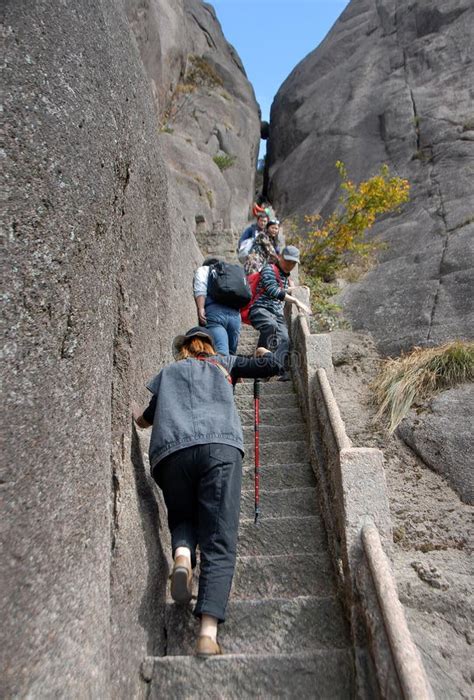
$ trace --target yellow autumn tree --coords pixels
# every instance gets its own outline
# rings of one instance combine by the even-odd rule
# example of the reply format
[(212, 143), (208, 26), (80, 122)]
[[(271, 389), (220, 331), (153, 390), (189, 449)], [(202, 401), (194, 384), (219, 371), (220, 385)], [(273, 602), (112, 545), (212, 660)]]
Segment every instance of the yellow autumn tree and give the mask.
[(293, 236), (293, 240), (300, 248), (303, 268), (308, 275), (315, 275), (326, 280), (333, 279), (336, 272), (356, 258), (366, 257), (378, 247), (377, 242), (367, 240), (366, 235), (380, 215), (396, 210), (409, 199), (409, 182), (399, 177), (390, 176), (389, 167), (384, 164), (377, 175), (357, 185), (348, 178), (346, 167), (341, 161), (337, 161), (336, 166), (342, 179), (341, 187), (340, 206), (324, 223), (319, 215), (306, 216), (305, 220), (311, 229), (307, 234)]

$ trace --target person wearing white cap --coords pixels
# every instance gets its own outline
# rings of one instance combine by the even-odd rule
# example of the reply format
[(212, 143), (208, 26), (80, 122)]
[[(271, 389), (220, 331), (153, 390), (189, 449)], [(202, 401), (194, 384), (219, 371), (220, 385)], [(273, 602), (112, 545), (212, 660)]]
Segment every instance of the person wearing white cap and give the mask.
[(192, 570), (196, 563), (196, 546), (200, 551), (200, 572), (197, 602), (194, 613), (201, 620), (196, 652), (198, 656), (210, 656), (222, 653), (217, 640), (217, 624), (224, 621), (235, 565), (240, 502), (242, 460), (244, 449), (242, 429), (233, 394), (233, 384), (239, 378), (264, 378), (280, 373), (284, 367), (278, 356), (262, 348), (257, 349), (255, 357), (223, 356), (216, 353), (213, 337), (205, 328), (196, 327), (173, 340), (173, 353), (176, 361), (163, 368), (147, 385), (153, 397), (143, 413), (135, 402), (132, 407), (133, 418), (140, 428), (152, 427), (149, 451), (152, 476), (162, 490), (168, 513), (168, 523), (171, 534), (174, 563), (171, 579), (171, 594), (176, 603), (187, 604), (192, 597)]

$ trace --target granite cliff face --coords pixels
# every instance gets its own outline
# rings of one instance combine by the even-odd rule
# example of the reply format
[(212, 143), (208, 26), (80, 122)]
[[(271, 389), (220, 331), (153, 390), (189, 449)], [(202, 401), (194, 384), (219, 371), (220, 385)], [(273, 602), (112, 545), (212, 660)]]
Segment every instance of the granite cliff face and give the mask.
[[(8, 209), (4, 220), (9, 264), (5, 272), (5, 336), (4, 407), (7, 420), (1, 493), (6, 513), (2, 535), (6, 554), (2, 572), (2, 696), (11, 697), (85, 696), (89, 697), (136, 696), (140, 662), (147, 653), (163, 653), (163, 599), (167, 573), (161, 549), (156, 501), (131, 427), (130, 399), (146, 400), (144, 384), (170, 357), (171, 338), (196, 321), (191, 291), (191, 273), (202, 258), (189, 222), (203, 211), (189, 194), (188, 179), (182, 185), (168, 173), (166, 139), (179, 136), (159, 132), (164, 108), (190, 54), (199, 57), (209, 41), (217, 44), (211, 51), (216, 73), (223, 74), (236, 116), (229, 134), (248, 111), (251, 131), (245, 135), (245, 158), (232, 141), (229, 149), (240, 161), (234, 172), (250, 186), (254, 174), (250, 155), (259, 137), (257, 108), (233, 50), (226, 45), (212, 11), (198, 2), (158, 2), (152, 5), (161, 23), (158, 35), (145, 3), (79, 0), (54, 6), (44, 0), (33, 4), (18, 0), (4, 3), (6, 50), (6, 142), (5, 179)], [(223, 218), (233, 188), (241, 187), (215, 167), (196, 126), (188, 152), (217, 170), (208, 186)], [(221, 115), (222, 96), (210, 91), (204, 109)], [(157, 41), (140, 41), (138, 28)], [(174, 48), (175, 35), (181, 35), (182, 46)]]
[(328, 213), (337, 205), (338, 177), (334, 164), (339, 159), (344, 161), (353, 180), (363, 180), (376, 172), (382, 163), (388, 163), (393, 172), (409, 179), (412, 186), (411, 201), (400, 215), (383, 220), (373, 232), (389, 245), (379, 258), (379, 264), (357, 283), (349, 285), (341, 295), (344, 308), (355, 329), (371, 330), (383, 352), (396, 353), (417, 344), (437, 344), (448, 339), (472, 337), (474, 322), (473, 304), (474, 230), (474, 124), (473, 101), (474, 77), (473, 62), (474, 10), (471, 0), (447, 0), (442, 3), (423, 0), (352, 0), (322, 44), (301, 62), (282, 85), (272, 106), (267, 183), (272, 202), (283, 216)]
[[(470, 0), (352, 0), (322, 44), (299, 64), (282, 85), (272, 105), (266, 184), (271, 201), (284, 218), (317, 213), (326, 218), (338, 204), (339, 184), (335, 161), (343, 160), (353, 181), (361, 181), (376, 173), (383, 162), (411, 183), (411, 201), (397, 214), (379, 222), (372, 233), (388, 245), (378, 258), (378, 264), (357, 282), (345, 286), (339, 298), (354, 330), (371, 331), (381, 352), (395, 355), (416, 345), (437, 345), (450, 339), (473, 337), (474, 259), (474, 157), (473, 66), (474, 6)], [(472, 424), (472, 383), (442, 393), (417, 412), (412, 411), (392, 440), (381, 436), (377, 444), (384, 447), (396, 541), (395, 572), (414, 638), (422, 653), (437, 697), (470, 697), (472, 680), (466, 665), (471, 649), (467, 631), (470, 615), (467, 564), (470, 533), (468, 504), (472, 502)], [(360, 440), (356, 424), (363, 425), (363, 439), (373, 440), (368, 386), (376, 370), (367, 371), (365, 353), (358, 333), (349, 333), (348, 345), (358, 348), (344, 363), (338, 398), (352, 438)], [(421, 535), (432, 541), (420, 543)]]
[(172, 4), (167, 0), (127, 0), (127, 11), (154, 93), (163, 150), (171, 182), (180, 195), (180, 209), (189, 231), (211, 231), (215, 228), (240, 230), (246, 222), (253, 195), (253, 183), (260, 136), (259, 110), (252, 87), (248, 81), (242, 64), (234, 48), (226, 41), (212, 6), (199, 0), (181, 0)]

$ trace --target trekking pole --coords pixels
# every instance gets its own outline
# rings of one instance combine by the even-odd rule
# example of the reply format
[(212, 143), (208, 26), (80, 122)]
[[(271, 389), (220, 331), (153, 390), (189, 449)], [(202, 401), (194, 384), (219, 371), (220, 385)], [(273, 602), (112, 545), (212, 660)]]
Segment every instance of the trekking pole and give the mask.
[(258, 518), (260, 513), (259, 504), (259, 489), (260, 467), (260, 454), (259, 450), (260, 446), (259, 439), (259, 419), (260, 397), (260, 381), (257, 379), (254, 380), (254, 422), (255, 454), (254, 453), (255, 465), (254, 481), (255, 491), (255, 510), (254, 523), (257, 524)]

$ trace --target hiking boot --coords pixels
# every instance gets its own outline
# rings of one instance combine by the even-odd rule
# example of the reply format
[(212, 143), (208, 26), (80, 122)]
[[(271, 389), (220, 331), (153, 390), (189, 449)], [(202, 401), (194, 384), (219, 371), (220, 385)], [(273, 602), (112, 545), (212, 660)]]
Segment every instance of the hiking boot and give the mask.
[(197, 641), (196, 652), (196, 656), (204, 658), (216, 655), (222, 655), (222, 651), (218, 643), (211, 638), (207, 636), (199, 636)]
[(188, 559), (184, 556), (178, 556), (176, 558), (171, 576), (171, 596), (176, 603), (182, 604), (186, 604), (191, 600), (192, 594), (192, 570)]
[(291, 381), (291, 375), (289, 371), (285, 371), (283, 374), (278, 377), (277, 381), (282, 382), (286, 382)]

